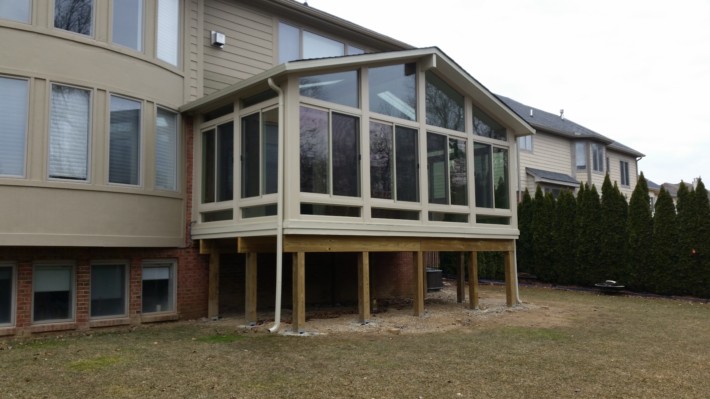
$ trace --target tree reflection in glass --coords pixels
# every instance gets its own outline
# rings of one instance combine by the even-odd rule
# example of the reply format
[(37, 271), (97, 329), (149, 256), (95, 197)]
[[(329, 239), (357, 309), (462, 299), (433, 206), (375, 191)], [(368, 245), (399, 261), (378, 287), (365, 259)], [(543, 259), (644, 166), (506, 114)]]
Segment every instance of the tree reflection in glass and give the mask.
[(328, 127), (329, 117), (328, 112), (316, 109), (305, 107), (300, 107), (300, 184), (302, 192), (321, 193), (328, 193)]
[(92, 31), (93, 0), (55, 0), (54, 27), (85, 35), (91, 35)]
[(464, 131), (464, 97), (440, 78), (431, 72), (426, 72), (426, 123), (430, 125), (436, 126), (459, 131)]

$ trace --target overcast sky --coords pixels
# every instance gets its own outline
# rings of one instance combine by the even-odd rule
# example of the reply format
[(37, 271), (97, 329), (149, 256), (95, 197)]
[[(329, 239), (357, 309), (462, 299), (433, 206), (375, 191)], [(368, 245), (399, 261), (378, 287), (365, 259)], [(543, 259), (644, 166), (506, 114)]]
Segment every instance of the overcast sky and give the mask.
[(647, 155), (638, 163), (646, 178), (657, 183), (687, 181), (699, 176), (710, 186), (710, 0), (657, 1), (659, 0), (443, 0), (417, 2), (401, 0), (308, 0), (309, 5), (417, 47), (437, 46), (490, 90), (531, 106), (554, 113), (564, 108), (566, 118), (633, 148)]

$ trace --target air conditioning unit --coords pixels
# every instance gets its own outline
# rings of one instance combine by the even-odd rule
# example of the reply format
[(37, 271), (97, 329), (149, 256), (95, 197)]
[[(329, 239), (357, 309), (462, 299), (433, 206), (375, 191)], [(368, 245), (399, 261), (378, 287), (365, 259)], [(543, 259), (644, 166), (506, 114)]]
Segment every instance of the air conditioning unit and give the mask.
[(220, 32), (215, 31), (211, 31), (211, 45), (215, 47), (223, 48), (225, 44), (226, 40), (225, 34)]

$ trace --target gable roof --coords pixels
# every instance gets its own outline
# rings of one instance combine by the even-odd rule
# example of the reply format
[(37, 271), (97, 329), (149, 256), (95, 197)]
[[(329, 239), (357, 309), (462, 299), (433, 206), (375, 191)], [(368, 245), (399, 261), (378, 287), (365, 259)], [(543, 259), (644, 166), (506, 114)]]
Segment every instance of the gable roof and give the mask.
[(507, 97), (500, 95), (496, 96), (530, 124), (537, 129), (559, 136), (573, 140), (586, 139), (603, 143), (610, 149), (637, 157), (643, 157), (645, 155), (631, 148), (561, 116), (544, 111), (537, 108), (526, 105)]
[(417, 49), (313, 59), (306, 59), (288, 62), (274, 67), (266, 71), (186, 104), (178, 109), (182, 112), (190, 113), (218, 104), (228, 97), (232, 97), (241, 91), (256, 86), (263, 86), (268, 79), (276, 80), (290, 74), (298, 73), (309, 74), (319, 73), (337, 69), (356, 68), (369, 65), (387, 63), (404, 63), (421, 61), (429, 69), (434, 69), (465, 94), (473, 99), (477, 106), (494, 118), (511, 128), (516, 136), (535, 134), (535, 129), (495, 95), (468, 73), (437, 47)]

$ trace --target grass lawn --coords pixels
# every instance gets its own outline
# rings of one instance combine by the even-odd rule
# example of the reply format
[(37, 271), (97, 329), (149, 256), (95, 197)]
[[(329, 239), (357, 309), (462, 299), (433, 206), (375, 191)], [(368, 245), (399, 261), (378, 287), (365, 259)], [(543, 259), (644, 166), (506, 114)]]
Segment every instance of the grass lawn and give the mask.
[[(710, 398), (710, 305), (676, 300), (597, 295), (540, 288), (521, 288), (521, 296), (527, 304), (521, 311), (499, 313), (444, 332), (409, 334), (340, 333), (306, 337), (296, 337), (240, 330), (234, 323), (186, 322), (140, 326), (132, 330), (93, 331), (88, 335), (53, 336), (34, 339), (0, 341), (0, 398), (280, 398), (284, 397), (305, 398), (525, 398), (568, 397), (591, 398)], [(483, 293), (497, 294), (503, 287), (483, 286)]]

